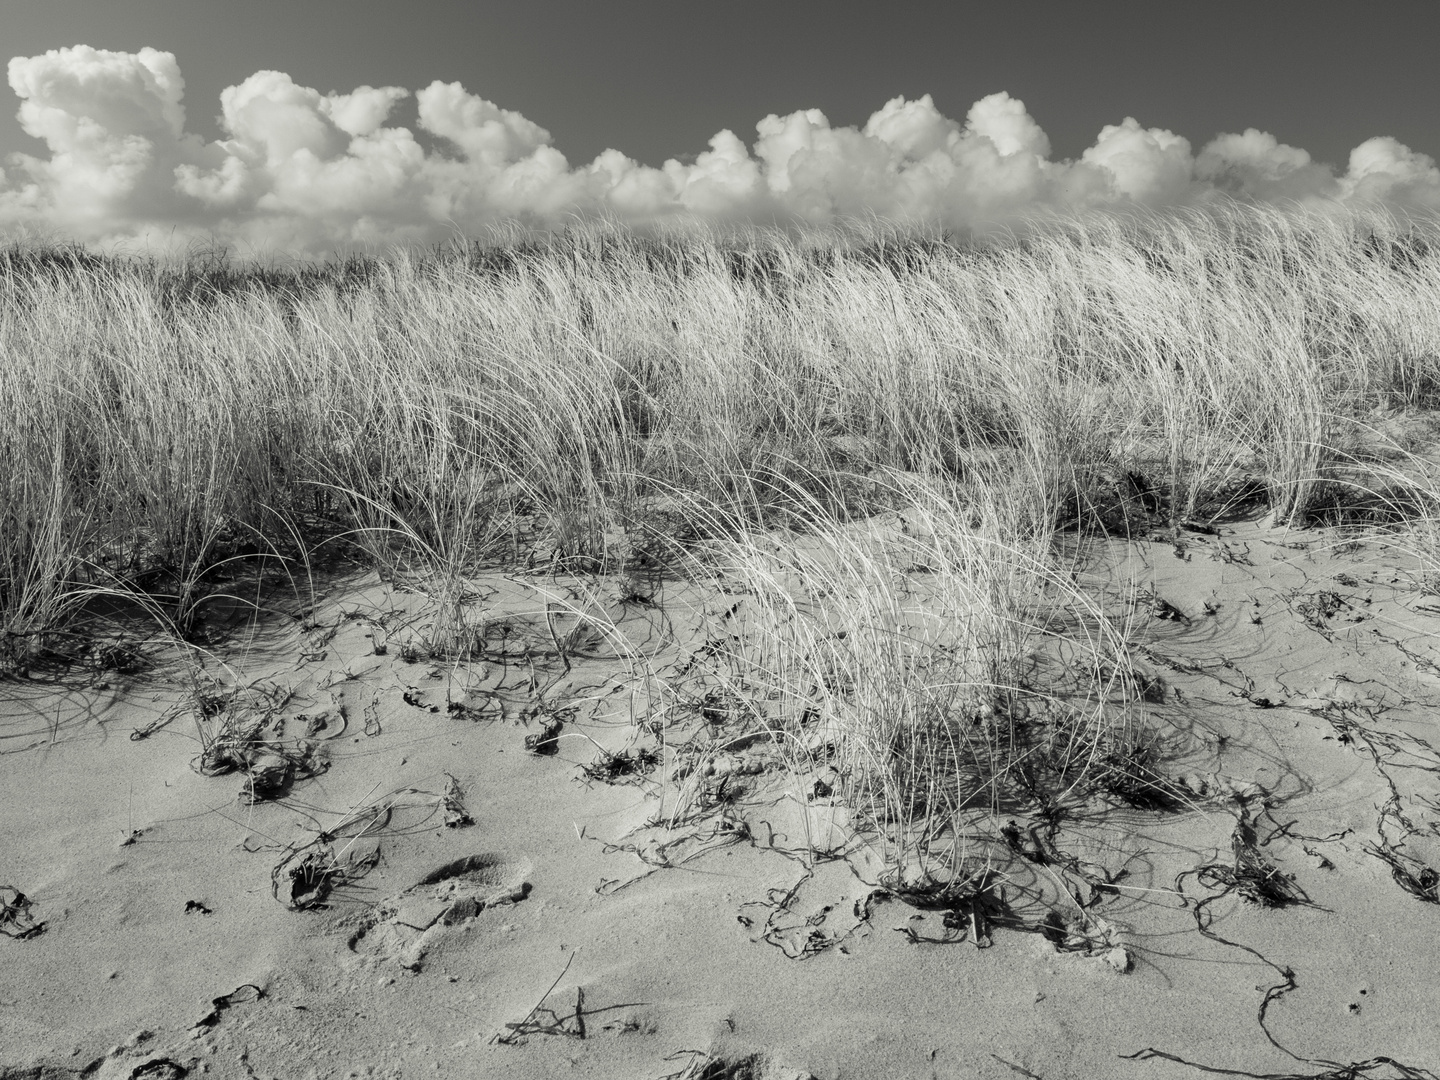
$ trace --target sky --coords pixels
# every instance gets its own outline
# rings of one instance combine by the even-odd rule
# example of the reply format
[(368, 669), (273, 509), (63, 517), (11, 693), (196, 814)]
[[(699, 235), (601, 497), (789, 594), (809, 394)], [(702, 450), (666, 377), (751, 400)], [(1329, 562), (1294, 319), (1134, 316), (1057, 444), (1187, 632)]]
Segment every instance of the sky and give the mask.
[(874, 216), (980, 228), (1035, 211), (1202, 202), (1220, 193), (1254, 200), (1365, 201), (1440, 208), (1440, 86), (1432, 53), (1440, 32), (1440, 5), (1430, 0), (1383, 0), (1367, 5), (1322, 0), (1212, 0), (1199, 4), (1090, 0), (950, 2), (564, 0), (560, 2), (312, 0), (0, 0), (0, 42), (9, 48), (9, 107), (0, 107), (0, 235), (74, 239), (99, 246), (222, 242), (246, 250), (312, 254), (476, 235), (503, 221), (544, 229), (599, 214), (639, 226), (676, 219), (830, 222)]

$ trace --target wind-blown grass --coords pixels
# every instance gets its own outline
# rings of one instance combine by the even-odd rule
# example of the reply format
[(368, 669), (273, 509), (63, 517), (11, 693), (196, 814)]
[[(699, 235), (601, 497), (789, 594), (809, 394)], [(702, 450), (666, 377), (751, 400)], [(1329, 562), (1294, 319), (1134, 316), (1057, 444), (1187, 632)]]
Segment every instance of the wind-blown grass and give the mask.
[[(1440, 228), (1380, 212), (1222, 206), (1202, 210), (1092, 215), (970, 241), (877, 226), (824, 236), (759, 230), (638, 236), (602, 224), (519, 241), (288, 269), (237, 266), (207, 255), (179, 265), (21, 246), (0, 253), (0, 666), (21, 671), (78, 628), (96, 587), (134, 589), (182, 629), (202, 618), (219, 567), (240, 559), (306, 558), (325, 543), (385, 568), (427, 568), (453, 584), (478, 563), (545, 561), (574, 570), (618, 572), (640, 560), (661, 564), (703, 540), (729, 544), (733, 569), (762, 597), (753, 679), (794, 710), (848, 717), (837, 748), (875, 820), (952, 814), (977, 798), (991, 806), (1037, 748), (1014, 745), (981, 770), (1002, 744), (992, 718), (1037, 693), (1018, 674), (1033, 632), (1024, 606), (1062, 580), (1046, 560), (1055, 529), (1173, 526), (1262, 497), (1280, 520), (1301, 522), (1354, 458), (1355, 419), (1378, 406), (1434, 407), (1440, 382)], [(1071, 718), (1055, 768), (1095, 761), (1131, 717), (1106, 705), (1102, 683), (1055, 707)], [(969, 613), (947, 636), (896, 632), (914, 613), (894, 590), (901, 557), (928, 566), (940, 606)], [(759, 538), (778, 527), (818, 548), (793, 590)], [(1082, 649), (1115, 679), (1120, 651), (1093, 619)], [(919, 530), (897, 546), (874, 531), (879, 511), (906, 514)], [(786, 610), (816, 588), (831, 598), (825, 618)], [(853, 672), (849, 690), (824, 689), (826, 665)], [(825, 637), (835, 617), (856, 627), (847, 638)]]

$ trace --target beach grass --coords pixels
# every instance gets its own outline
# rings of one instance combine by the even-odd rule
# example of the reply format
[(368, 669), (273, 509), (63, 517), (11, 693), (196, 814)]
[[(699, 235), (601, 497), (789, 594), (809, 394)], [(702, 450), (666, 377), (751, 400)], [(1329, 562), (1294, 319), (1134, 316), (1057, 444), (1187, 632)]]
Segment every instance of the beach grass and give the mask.
[(748, 598), (745, 648), (733, 654), (728, 691), (745, 701), (805, 784), (822, 756), (899, 873), (959, 872), (955, 823), (976, 810), (998, 818), (1019, 800), (1061, 800), (1080, 783), (1146, 783), (1146, 691), (1131, 662), (1126, 629), (1079, 587), (1063, 536), (1170, 531), (1261, 508), (1292, 525), (1383, 488), (1389, 530), (1435, 561), (1437, 506), (1434, 475), (1368, 461), (1370, 420), (1435, 407), (1440, 387), (1440, 223), (1377, 210), (1222, 205), (1042, 220), (972, 238), (876, 224), (828, 232), (719, 227), (640, 235), (603, 223), (434, 251), (293, 266), (241, 266), (207, 253), (179, 263), (29, 245), (0, 250), (0, 667), (13, 676), (84, 650), (97, 595), (132, 594), (180, 637), (196, 633), (240, 566), (307, 574), (317, 558), (342, 558), (433, 581), (438, 651), (463, 655), (465, 578), (481, 567), (525, 566), (576, 575), (712, 575)]

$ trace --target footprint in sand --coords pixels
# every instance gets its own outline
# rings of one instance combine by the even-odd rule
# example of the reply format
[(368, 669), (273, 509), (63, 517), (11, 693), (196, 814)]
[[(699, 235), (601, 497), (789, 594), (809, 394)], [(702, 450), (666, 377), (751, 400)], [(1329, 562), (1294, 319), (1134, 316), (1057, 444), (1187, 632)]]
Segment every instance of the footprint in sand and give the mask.
[(459, 926), (488, 907), (518, 902), (528, 895), (532, 887), (526, 879), (533, 869), (529, 860), (512, 858), (500, 852), (466, 856), (438, 867), (405, 890), (373, 906), (348, 941), (352, 950), (382, 960), (394, 960), (409, 970), (419, 972), (427, 952)]

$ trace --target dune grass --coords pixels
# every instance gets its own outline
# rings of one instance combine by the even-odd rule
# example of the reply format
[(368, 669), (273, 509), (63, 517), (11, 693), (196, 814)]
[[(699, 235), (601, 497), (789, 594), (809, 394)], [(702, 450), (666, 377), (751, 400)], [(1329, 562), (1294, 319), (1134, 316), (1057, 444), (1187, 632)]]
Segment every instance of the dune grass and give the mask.
[[(133, 592), (184, 634), (202, 622), (226, 568), (250, 562), (297, 566), (321, 552), (435, 576), (444, 609), (476, 566), (510, 563), (605, 575), (701, 565), (739, 581), (754, 601), (745, 681), (801, 772), (823, 715), (849, 800), (886, 834), (897, 866), (967, 807), (1000, 811), (1017, 783), (1045, 771), (1059, 791), (1134, 741), (1140, 714), (1117, 631), (1091, 610), (1054, 556), (1057, 530), (1172, 528), (1266, 502), (1278, 521), (1298, 523), (1341, 488), (1375, 410), (1435, 407), (1440, 383), (1440, 225), (1375, 211), (1260, 208), (1228, 203), (1198, 210), (1098, 214), (971, 240), (877, 226), (825, 235), (737, 229), (640, 236), (605, 225), (415, 255), (284, 268), (235, 266), (209, 254), (180, 264), (19, 245), (0, 252), (0, 669), (16, 674), (81, 648), (95, 591)], [(1069, 642), (1088, 680), (1060, 691), (1025, 678), (1044, 597), (1073, 611)], [(1015, 716), (1048, 709), (1045, 747), (1017, 738)], [(1414, 515), (1417, 544), (1434, 550), (1434, 484)]]

